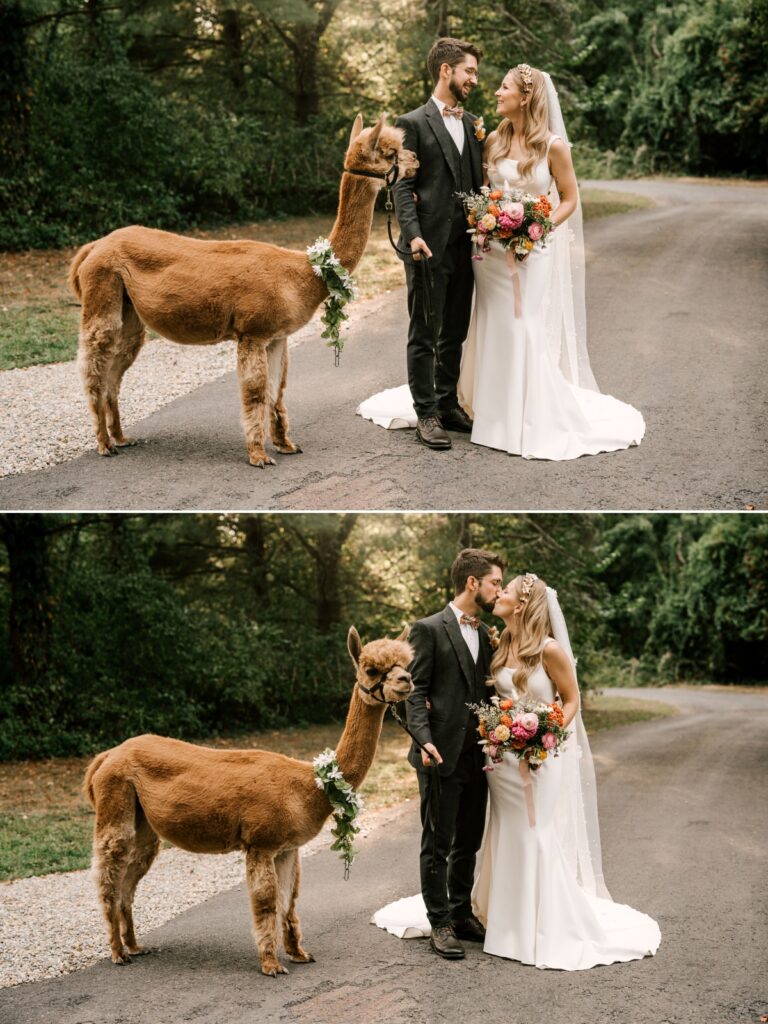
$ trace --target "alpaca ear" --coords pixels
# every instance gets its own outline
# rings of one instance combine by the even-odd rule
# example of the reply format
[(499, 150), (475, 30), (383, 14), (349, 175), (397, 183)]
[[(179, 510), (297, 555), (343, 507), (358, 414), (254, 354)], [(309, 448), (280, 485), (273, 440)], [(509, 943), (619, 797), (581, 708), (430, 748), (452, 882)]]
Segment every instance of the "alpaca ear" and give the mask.
[(396, 639), (403, 642), (407, 641), (410, 631), (410, 626), (406, 624), (402, 632)]
[(359, 663), (359, 659), (362, 649), (362, 644), (358, 633), (355, 627), (351, 626), (348, 633), (347, 645), (349, 653), (356, 668)]
[(352, 144), (363, 129), (363, 121), (362, 114), (358, 113), (353, 124), (350, 136), (349, 145)]
[(382, 129), (385, 123), (386, 115), (381, 113), (378, 123), (373, 128), (367, 141), (370, 151), (373, 152), (378, 141)]

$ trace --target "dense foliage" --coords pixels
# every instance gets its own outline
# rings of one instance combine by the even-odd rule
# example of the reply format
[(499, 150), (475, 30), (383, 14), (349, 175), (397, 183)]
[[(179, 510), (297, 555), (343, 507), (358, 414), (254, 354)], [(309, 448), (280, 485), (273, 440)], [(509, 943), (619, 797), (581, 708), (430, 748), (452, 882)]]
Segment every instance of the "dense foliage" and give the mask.
[(582, 686), (686, 679), (744, 683), (768, 679), (768, 526), (761, 517), (714, 515), (349, 515), (4, 515), (0, 517), (0, 758), (84, 753), (146, 730), (187, 737), (341, 718), (348, 702), (354, 673), (345, 648), (346, 629), (354, 622), (365, 639), (399, 631), (403, 623), (440, 608), (450, 595), (448, 568), (459, 546), (490, 546), (508, 557), (510, 575), (531, 569), (557, 588), (571, 630)]
[(521, 60), (549, 69), (557, 79), (573, 130), (582, 174), (612, 168), (618, 172), (765, 173), (768, 130), (768, 0), (679, 0), (671, 3), (618, 0), (608, 5), (590, 0), (415, 0), (211, 0), (206, 4), (152, 0), (4, 0), (0, 5), (0, 249), (73, 244), (133, 221), (173, 229), (284, 212), (306, 212), (333, 207), (347, 132), (358, 109), (369, 119), (384, 110), (397, 113), (423, 101), (430, 93), (423, 57), (437, 34), (455, 34), (478, 41), (485, 51), (481, 86), (471, 105), (491, 123), (494, 117), (493, 91), (507, 68)]

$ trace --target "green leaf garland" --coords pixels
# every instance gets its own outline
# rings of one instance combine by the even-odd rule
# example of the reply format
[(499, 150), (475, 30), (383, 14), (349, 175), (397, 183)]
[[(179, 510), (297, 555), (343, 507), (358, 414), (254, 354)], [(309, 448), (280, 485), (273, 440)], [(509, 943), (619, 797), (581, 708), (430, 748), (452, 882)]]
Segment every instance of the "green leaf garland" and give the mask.
[(343, 310), (347, 303), (355, 298), (354, 285), (351, 275), (341, 264), (328, 239), (319, 237), (313, 245), (308, 247), (306, 252), (315, 274), (321, 277), (330, 294), (324, 301), (324, 311), (321, 321), (326, 326), (321, 336), (327, 339), (327, 345), (335, 347), (337, 358), (343, 347), (340, 331), (341, 324), (348, 319), (348, 314)]
[(316, 786), (324, 791), (333, 809), (332, 813), (336, 823), (331, 832), (335, 839), (331, 846), (331, 850), (338, 851), (344, 862), (344, 876), (346, 880), (349, 876), (350, 866), (356, 854), (353, 844), (354, 837), (361, 830), (354, 822), (364, 808), (363, 800), (349, 783), (345, 780), (337, 762), (335, 751), (328, 748), (312, 760)]

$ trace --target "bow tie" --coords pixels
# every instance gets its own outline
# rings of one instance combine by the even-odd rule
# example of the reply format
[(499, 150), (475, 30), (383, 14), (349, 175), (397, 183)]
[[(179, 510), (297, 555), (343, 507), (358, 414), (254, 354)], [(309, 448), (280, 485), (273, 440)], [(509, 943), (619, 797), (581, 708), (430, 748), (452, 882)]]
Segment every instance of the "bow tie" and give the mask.
[(463, 107), (457, 105), (453, 107), (443, 107), (442, 112), (443, 117), (447, 117), (452, 116), (459, 119), (463, 117), (464, 112)]
[(460, 625), (467, 625), (476, 630), (479, 628), (480, 622), (479, 618), (475, 616), (470, 616), (462, 613), (460, 620)]

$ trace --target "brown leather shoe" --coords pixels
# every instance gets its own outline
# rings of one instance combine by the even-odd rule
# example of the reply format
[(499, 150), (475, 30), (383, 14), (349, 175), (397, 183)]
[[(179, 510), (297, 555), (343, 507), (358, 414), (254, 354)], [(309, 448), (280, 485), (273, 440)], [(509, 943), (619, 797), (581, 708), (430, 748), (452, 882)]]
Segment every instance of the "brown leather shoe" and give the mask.
[(451, 926), (436, 926), (432, 930), (429, 942), (431, 949), (440, 956), (446, 959), (452, 960), (456, 960), (465, 958), (465, 951), (461, 943), (455, 936)]
[(473, 422), (461, 407), (457, 406), (450, 410), (445, 412), (439, 412), (439, 419), (442, 426), (445, 430), (452, 430), (465, 433), (471, 433), (473, 428)]
[(416, 436), (421, 443), (430, 448), (437, 450), (449, 449), (453, 446), (448, 435), (442, 427), (437, 417), (433, 416), (429, 416), (422, 419), (417, 419)]
[(484, 942), (486, 933), (485, 929), (479, 920), (473, 914), (469, 917), (452, 922), (452, 930), (457, 939), (468, 941), (480, 942)]

